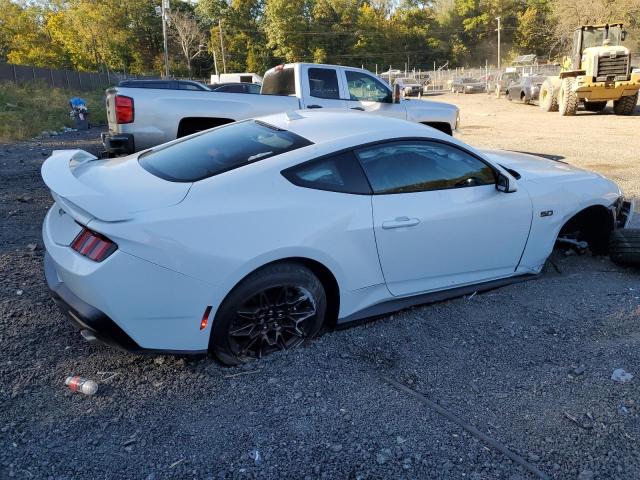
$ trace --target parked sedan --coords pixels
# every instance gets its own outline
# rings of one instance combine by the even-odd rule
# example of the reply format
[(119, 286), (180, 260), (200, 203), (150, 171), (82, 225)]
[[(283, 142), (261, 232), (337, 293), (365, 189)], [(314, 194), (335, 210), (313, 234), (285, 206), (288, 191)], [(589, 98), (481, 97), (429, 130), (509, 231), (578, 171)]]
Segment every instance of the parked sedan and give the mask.
[(458, 78), (454, 79), (451, 83), (451, 91), (454, 93), (473, 93), (484, 92), (486, 89), (486, 84), (480, 80), (466, 77), (462, 78)]
[(530, 76), (521, 77), (507, 88), (507, 100), (518, 100), (526, 104), (533, 102), (538, 100), (540, 89), (546, 77), (537, 75)]
[(88, 341), (100, 340), (128, 349), (187, 353), (212, 352), (224, 363), (235, 364), (283, 349), (290, 349), (317, 335), (323, 328), (384, 314), (406, 307), (500, 286), (539, 275), (558, 237), (587, 241), (594, 252), (606, 252), (611, 229), (626, 226), (631, 208), (614, 182), (564, 163), (521, 153), (481, 151), (434, 129), (404, 120), (353, 112), (303, 110), (236, 122), (198, 133), (126, 157), (103, 160), (81, 150), (55, 151), (42, 167), (42, 175), (55, 200), (44, 221), (45, 275), (55, 301)]

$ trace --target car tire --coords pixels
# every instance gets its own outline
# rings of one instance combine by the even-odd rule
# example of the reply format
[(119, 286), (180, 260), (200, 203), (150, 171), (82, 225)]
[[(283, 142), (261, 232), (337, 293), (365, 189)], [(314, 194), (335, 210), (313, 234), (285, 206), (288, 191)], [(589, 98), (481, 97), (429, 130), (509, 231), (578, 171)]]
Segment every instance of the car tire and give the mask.
[(609, 252), (610, 257), (613, 262), (620, 265), (627, 265), (640, 266), (640, 229), (619, 229), (612, 232), (610, 239)]
[(556, 112), (559, 108), (558, 104), (558, 100), (554, 86), (552, 81), (547, 79), (543, 83), (540, 89), (539, 98), (539, 106), (543, 111), (548, 112)]
[(638, 100), (638, 96), (639, 92), (636, 92), (635, 95), (628, 96), (622, 97), (618, 100), (614, 101), (614, 113), (618, 115), (632, 115), (635, 111)]
[(573, 89), (574, 84), (574, 80), (571, 76), (563, 79), (560, 87), (558, 104), (559, 106), (559, 111), (562, 116), (572, 116), (576, 114), (578, 103), (578, 98), (576, 93)]
[(287, 262), (268, 265), (253, 272), (240, 282), (227, 296), (216, 313), (209, 342), (209, 351), (222, 363), (228, 365), (237, 365), (254, 359), (258, 359), (275, 351), (292, 349), (313, 338), (320, 332), (323, 325), (327, 308), (327, 300), (323, 285), (311, 270), (300, 264)]
[(586, 111), (593, 112), (601, 112), (606, 108), (607, 102), (605, 101), (598, 102), (590, 101), (592, 102), (585, 101), (584, 104), (584, 108)]

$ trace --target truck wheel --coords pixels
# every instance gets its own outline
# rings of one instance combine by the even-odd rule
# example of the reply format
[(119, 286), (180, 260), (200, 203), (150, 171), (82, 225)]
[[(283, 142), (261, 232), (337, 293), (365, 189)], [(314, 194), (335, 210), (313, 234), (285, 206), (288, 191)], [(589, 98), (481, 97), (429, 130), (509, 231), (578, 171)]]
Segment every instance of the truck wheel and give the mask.
[(546, 112), (553, 112), (558, 111), (558, 99), (552, 82), (548, 79), (543, 82), (540, 90), (539, 97), (539, 105), (542, 110)]
[(578, 104), (578, 98), (576, 93), (574, 90), (573, 92), (574, 78), (568, 77), (562, 80), (559, 93), (559, 102), (558, 100), (560, 114), (564, 116), (573, 116), (576, 112)]
[(586, 111), (595, 112), (600, 112), (604, 110), (606, 108), (607, 102), (605, 101), (596, 102), (592, 101), (591, 102), (585, 101), (584, 103), (584, 107)]
[(631, 115), (634, 113), (638, 100), (638, 92), (636, 92), (635, 95), (621, 97), (619, 100), (614, 101), (614, 110), (615, 114), (620, 115)]
[(625, 265), (631, 265), (640, 266), (640, 229), (620, 229), (612, 232), (610, 239), (610, 247), (609, 252), (611, 260), (616, 264)]

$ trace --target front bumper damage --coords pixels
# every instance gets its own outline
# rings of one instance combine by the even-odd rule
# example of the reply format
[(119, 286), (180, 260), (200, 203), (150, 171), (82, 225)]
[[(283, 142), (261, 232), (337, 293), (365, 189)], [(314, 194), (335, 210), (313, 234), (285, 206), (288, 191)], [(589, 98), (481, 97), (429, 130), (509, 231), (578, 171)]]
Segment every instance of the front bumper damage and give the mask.
[(628, 228), (633, 216), (635, 207), (635, 202), (632, 200), (625, 200), (624, 197), (620, 197), (616, 203), (611, 207), (614, 221), (614, 225), (616, 229), (624, 228)]

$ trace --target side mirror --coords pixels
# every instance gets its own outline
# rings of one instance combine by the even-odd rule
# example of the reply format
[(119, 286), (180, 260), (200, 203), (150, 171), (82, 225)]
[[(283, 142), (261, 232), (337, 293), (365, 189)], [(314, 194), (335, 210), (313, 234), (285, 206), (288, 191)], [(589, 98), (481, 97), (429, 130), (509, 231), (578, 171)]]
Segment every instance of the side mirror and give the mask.
[(401, 86), (397, 83), (393, 85), (392, 103), (400, 103), (401, 99)]
[(623, 30), (621, 33), (621, 37), (620, 37), (623, 42), (625, 41), (627, 35), (627, 31)]
[(496, 181), (496, 189), (501, 192), (506, 193), (512, 193), (517, 191), (517, 185), (515, 180), (501, 173), (498, 173), (498, 177)]

